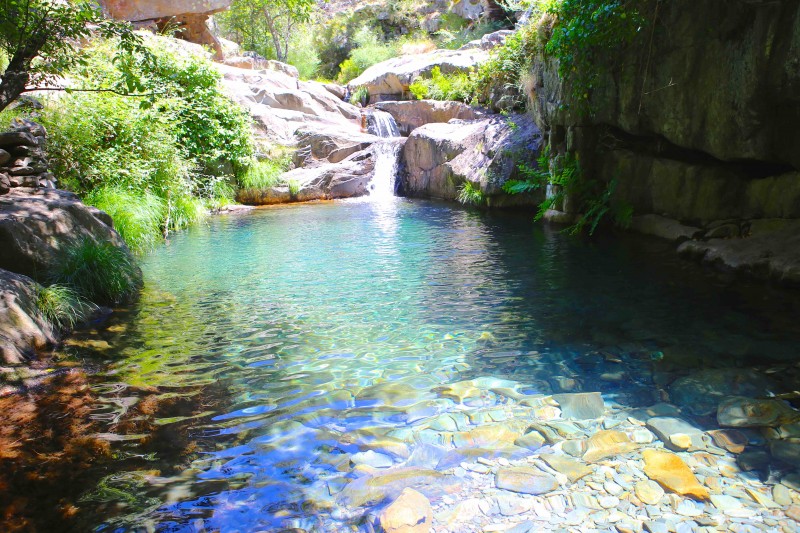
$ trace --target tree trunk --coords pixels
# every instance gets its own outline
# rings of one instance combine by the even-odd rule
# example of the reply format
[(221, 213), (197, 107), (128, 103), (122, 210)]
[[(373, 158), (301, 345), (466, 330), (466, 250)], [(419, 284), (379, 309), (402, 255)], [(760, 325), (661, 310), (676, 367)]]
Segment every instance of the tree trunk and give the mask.
[(30, 60), (21, 57), (19, 52), (11, 61), (0, 79), (0, 111), (3, 110), (20, 96), (25, 90), (30, 78), (27, 66)]

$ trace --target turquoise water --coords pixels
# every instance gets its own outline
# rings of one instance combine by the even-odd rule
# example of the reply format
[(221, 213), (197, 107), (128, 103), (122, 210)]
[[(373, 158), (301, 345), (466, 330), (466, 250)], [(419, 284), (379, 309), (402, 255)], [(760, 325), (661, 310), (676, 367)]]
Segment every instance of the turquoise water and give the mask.
[[(138, 305), (107, 333), (109, 370), (96, 377), (95, 391), (104, 398), (96, 414), (118, 441), (118, 461), (98, 487), (85, 487), (83, 502), (91, 527), (101, 530), (220, 531), (269, 531), (290, 528), (331, 531), (360, 527), (360, 515), (343, 512), (337, 498), (342, 487), (359, 475), (345, 460), (372, 439), (404, 444), (410, 451), (430, 436), (423, 423), (434, 415), (502, 404), (503, 396), (494, 394), (460, 403), (436, 393), (446, 384), (480, 377), (524, 395), (568, 391), (602, 391), (606, 402), (629, 406), (651, 405), (662, 400), (664, 376), (682, 376), (697, 368), (743, 365), (795, 357), (800, 333), (792, 317), (799, 316), (796, 294), (735, 283), (677, 258), (669, 244), (633, 237), (586, 241), (531, 224), (530, 215), (482, 213), (435, 203), (397, 199), (385, 202), (358, 201), (288, 206), (215, 219), (175, 237), (144, 260), (147, 287)], [(114, 425), (121, 415), (138, 402), (143, 390), (185, 400), (159, 421), (159, 445), (147, 447)], [(186, 440), (193, 442), (193, 454), (181, 455)]]

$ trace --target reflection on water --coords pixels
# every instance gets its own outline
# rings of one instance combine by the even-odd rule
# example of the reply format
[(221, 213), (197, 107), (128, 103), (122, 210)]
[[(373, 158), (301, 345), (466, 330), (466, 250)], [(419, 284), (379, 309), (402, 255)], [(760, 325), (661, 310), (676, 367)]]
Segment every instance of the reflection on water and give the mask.
[[(205, 394), (202, 404), (157, 421), (167, 432), (158, 450), (144, 452), (135, 441), (121, 441), (118, 466), (96, 487), (85, 487), (84, 506), (94, 526), (105, 532), (139, 527), (170, 531), (251, 531), (293, 527), (336, 531), (351, 519), (337, 505), (337, 493), (356, 475), (347, 459), (369, 440), (407, 446), (411, 434), (427, 416), (469, 408), (435, 392), (443, 384), (480, 377), (512, 380), (518, 394), (600, 390), (608, 401), (635, 406), (659, 402), (662, 373), (685, 374), (695, 367), (737, 365), (759, 357), (790, 358), (800, 335), (789, 317), (797, 316), (796, 298), (767, 290), (750, 293), (679, 261), (665, 244), (634, 240), (623, 242), (583, 242), (531, 224), (528, 216), (477, 213), (438, 204), (397, 200), (390, 202), (349, 202), (276, 208), (236, 217), (221, 218), (177, 236), (145, 259), (147, 287), (136, 309), (108, 332), (110, 368), (93, 387), (107, 400), (95, 413), (115, 433), (114, 418), (137, 401), (135, 390), (157, 391), (164, 398)], [(175, 459), (173, 470), (146, 466), (173, 457), (168, 432), (180, 421), (197, 447), (195, 455)]]

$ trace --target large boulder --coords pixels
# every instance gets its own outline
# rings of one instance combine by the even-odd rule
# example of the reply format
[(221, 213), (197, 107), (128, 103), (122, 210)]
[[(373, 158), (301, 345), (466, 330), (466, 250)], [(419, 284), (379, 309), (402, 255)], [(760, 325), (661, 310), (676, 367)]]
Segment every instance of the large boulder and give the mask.
[(457, 199), (460, 187), (467, 181), (481, 190), (490, 205), (536, 204), (542, 199), (524, 195), (508, 196), (501, 190), (504, 184), (518, 175), (517, 164), (521, 161), (531, 162), (538, 152), (541, 140), (539, 130), (527, 115), (513, 115), (508, 117), (494, 115), (484, 119), (472, 121), (453, 120), (447, 123), (431, 123), (415, 129), (408, 138), (402, 154), (404, 170), (401, 174), (401, 191), (408, 196), (430, 197), (451, 200)]
[(352, 131), (342, 131), (338, 129), (327, 128), (323, 129), (298, 130), (296, 134), (297, 141), (296, 148), (293, 158), (296, 167), (306, 166), (318, 160), (324, 160), (330, 163), (338, 163), (353, 154), (364, 150), (380, 139), (370, 134)]
[(489, 56), (488, 52), (478, 49), (466, 50), (436, 50), (428, 53), (396, 57), (369, 67), (361, 75), (349, 82), (348, 86), (352, 91), (359, 87), (367, 87), (371, 103), (387, 100), (400, 100), (407, 96), (410, 84), (418, 77), (428, 77), (433, 69), (438, 67), (443, 74), (447, 74), (455, 72), (465, 72), (487, 60)]
[(296, 144), (296, 131), (322, 130), (356, 134), (361, 131), (361, 113), (358, 108), (339, 99), (321, 83), (300, 81), (291, 70), (279, 67), (280, 63), (263, 70), (242, 69), (226, 65), (217, 65), (223, 76), (223, 88), (230, 97), (248, 110), (255, 120), (258, 128), (273, 142), (288, 145)]
[(42, 317), (37, 306), (37, 298), (40, 287), (37, 283), (28, 277), (0, 269), (0, 362), (7, 364), (18, 364), (24, 361), (31, 352), (45, 347), (57, 341), (57, 335), (51, 324)]
[(95, 208), (83, 204), (75, 194), (57, 189), (36, 189), (19, 187), (11, 189), (7, 194), (0, 196), (0, 268), (38, 279), (46, 277), (60, 261), (65, 249), (85, 239), (101, 242), (109, 242), (120, 248), (128, 249), (119, 235), (113, 228), (111, 218), (105, 213)]
[(428, 123), (446, 123), (452, 119), (473, 120), (483, 117), (484, 113), (477, 109), (464, 103), (453, 101), (421, 100), (412, 100), (410, 101), (388, 101), (377, 103), (375, 107), (392, 115), (398, 126), (401, 134), (407, 136), (415, 129)]

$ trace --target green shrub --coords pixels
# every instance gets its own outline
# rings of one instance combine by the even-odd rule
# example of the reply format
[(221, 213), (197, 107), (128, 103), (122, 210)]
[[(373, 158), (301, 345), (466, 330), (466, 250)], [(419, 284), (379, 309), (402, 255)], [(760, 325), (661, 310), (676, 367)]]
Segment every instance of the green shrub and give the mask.
[(86, 319), (96, 307), (71, 288), (65, 285), (53, 284), (39, 290), (37, 296), (37, 307), (42, 316), (50, 323), (57, 328), (66, 329), (72, 329), (78, 323)]
[(479, 206), (484, 204), (486, 200), (484, 193), (481, 191), (480, 186), (474, 184), (466, 180), (459, 189), (457, 199), (461, 204)]
[(88, 238), (67, 248), (55, 272), (51, 275), (53, 283), (68, 287), (84, 298), (101, 305), (110, 305), (123, 303), (131, 299), (139, 287), (141, 274), (133, 259), (127, 251), (110, 243), (97, 243)]
[(300, 189), (300, 182), (294, 179), (286, 181), (289, 191), (291, 198), (296, 198), (298, 194)]
[(140, 253), (160, 242), (163, 232), (162, 225), (166, 217), (166, 206), (163, 199), (151, 192), (144, 192), (127, 189), (117, 186), (107, 186), (89, 192), (84, 199), (87, 204), (92, 205), (108, 213), (114, 221), (114, 226), (131, 249), (135, 252)]
[(287, 62), (297, 68), (300, 75), (301, 79), (312, 79), (316, 77), (320, 69), (321, 64), (321, 60), (314, 41), (314, 33), (315, 27), (310, 25), (303, 25), (294, 32), (291, 39), (289, 50), (287, 58)]
[(363, 26), (353, 37), (356, 46), (350, 53), (349, 58), (340, 64), (340, 72), (337, 79), (340, 83), (345, 84), (358, 76), (368, 68), (373, 65), (397, 56), (398, 53), (396, 44), (386, 42), (382, 41), (380, 37), (367, 26)]
[(281, 176), (288, 168), (291, 162), (290, 154), (286, 154), (273, 159), (259, 160), (254, 160), (244, 173), (238, 179), (240, 187), (244, 189), (265, 189), (276, 186), (281, 184)]
[(359, 105), (364, 106), (368, 105), (370, 96), (368, 88), (365, 86), (360, 86), (355, 90), (353, 91), (350, 97), (349, 102), (354, 105)]
[(436, 100), (454, 100), (469, 103), (473, 101), (475, 96), (475, 86), (473, 82), (471, 73), (463, 72), (457, 72), (445, 75), (441, 73), (440, 67), (437, 66), (432, 69), (430, 78), (418, 78), (410, 85), (409, 89), (416, 98), (421, 99), (428, 98)]

